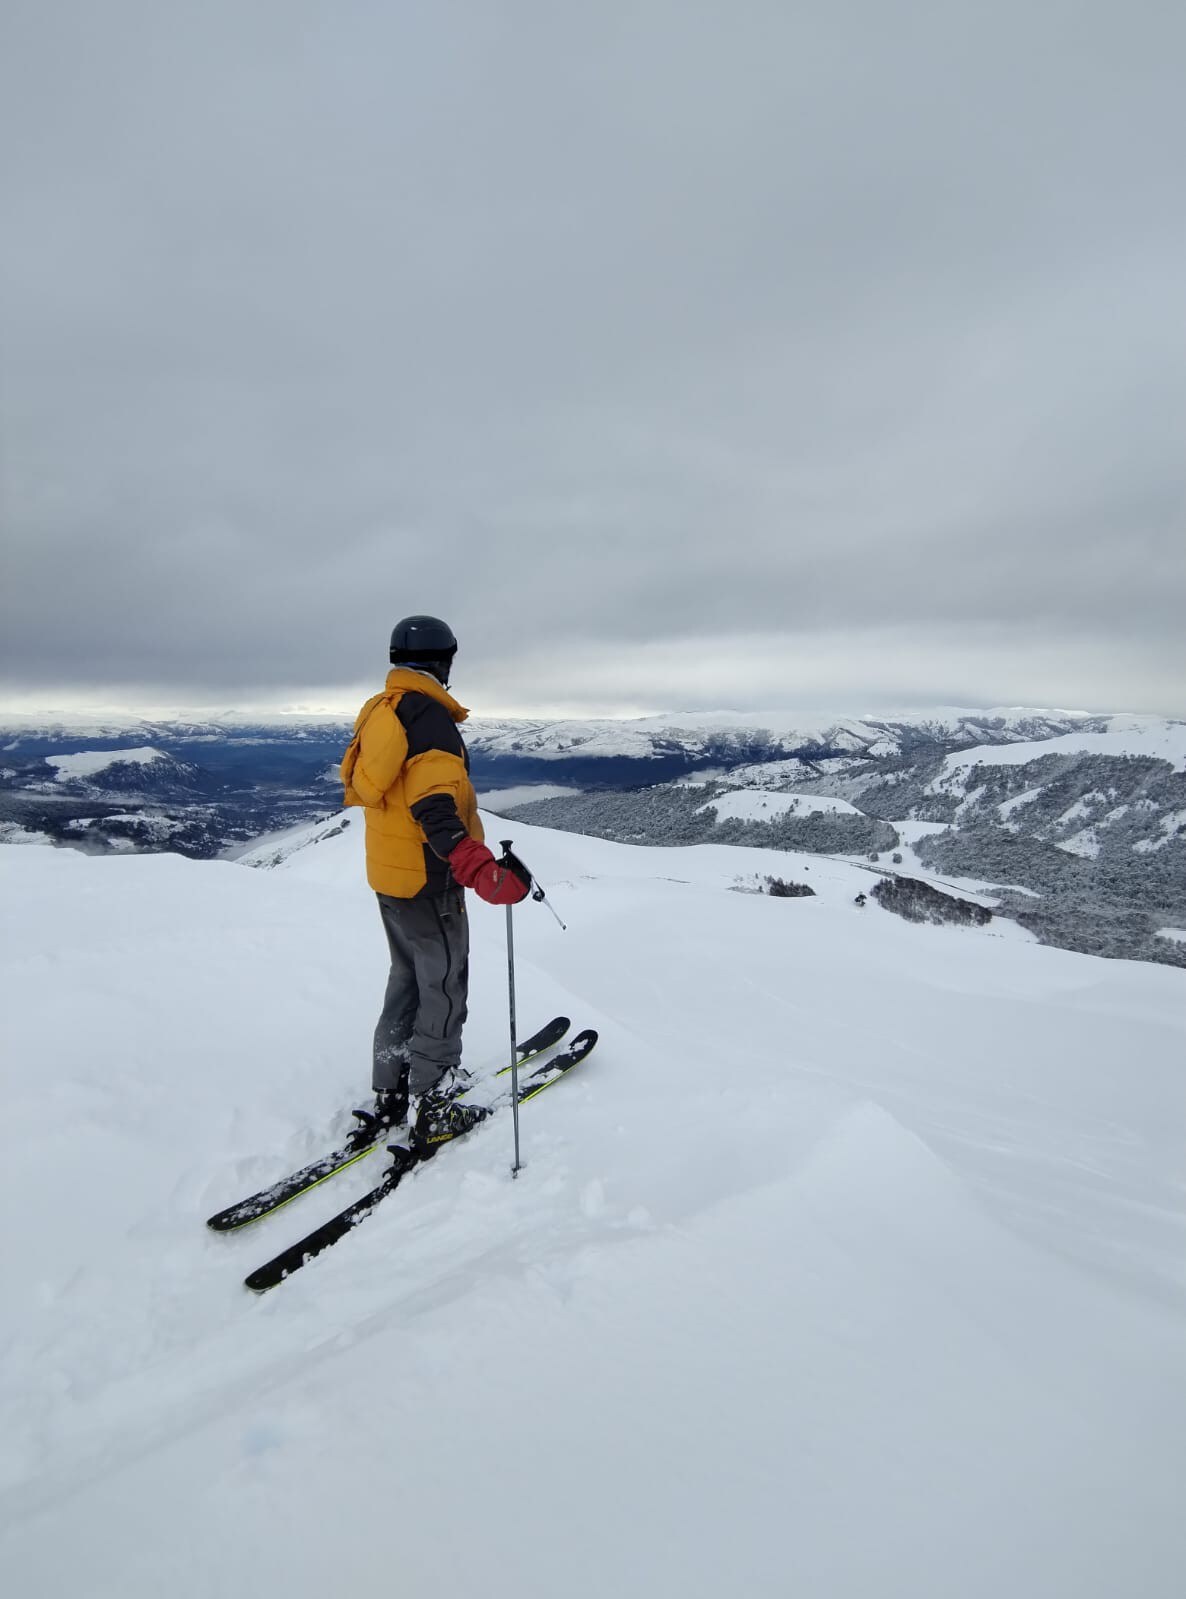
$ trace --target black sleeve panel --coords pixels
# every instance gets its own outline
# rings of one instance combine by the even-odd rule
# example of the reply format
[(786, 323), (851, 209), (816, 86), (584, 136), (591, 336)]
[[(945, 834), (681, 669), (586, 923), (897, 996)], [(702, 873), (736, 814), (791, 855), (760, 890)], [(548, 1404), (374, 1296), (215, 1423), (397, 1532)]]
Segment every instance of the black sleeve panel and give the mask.
[[(397, 705), (397, 713), (407, 735), (408, 746), (407, 761), (436, 750), (465, 760), (466, 750), (454, 720), (444, 706), (426, 695), (412, 692), (403, 694)], [(468, 835), (453, 798), (448, 792), (429, 793), (411, 806), (411, 814), (424, 831), (429, 848), (442, 860)]]
[(453, 797), (444, 793), (429, 794), (411, 807), (411, 814), (423, 830), (430, 847), (437, 856), (445, 860), (451, 852), (468, 834), (461, 821)]
[(446, 708), (438, 702), (423, 694), (409, 692), (403, 694), (397, 704), (397, 715), (404, 728), (408, 742), (407, 760), (432, 750), (438, 750), (461, 757), (465, 755), (464, 745), (455, 723)]

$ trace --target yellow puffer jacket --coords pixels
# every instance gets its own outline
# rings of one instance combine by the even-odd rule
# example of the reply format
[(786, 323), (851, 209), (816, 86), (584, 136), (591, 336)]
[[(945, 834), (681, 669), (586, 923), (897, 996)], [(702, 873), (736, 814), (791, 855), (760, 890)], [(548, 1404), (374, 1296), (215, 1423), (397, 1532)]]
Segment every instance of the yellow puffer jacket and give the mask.
[(433, 677), (398, 666), (388, 673), (384, 691), (368, 700), (356, 719), (353, 739), (341, 763), (345, 805), (365, 807), (367, 878), (375, 892), (403, 899), (416, 897), (428, 883), (425, 833), (411, 814), (411, 807), (433, 793), (447, 793), (455, 803), (459, 818), (471, 837), (484, 839), (474, 790), (463, 755), (433, 748), (408, 758), (408, 738), (396, 710), (405, 693), (424, 694), (444, 706), (457, 724), (470, 714)]

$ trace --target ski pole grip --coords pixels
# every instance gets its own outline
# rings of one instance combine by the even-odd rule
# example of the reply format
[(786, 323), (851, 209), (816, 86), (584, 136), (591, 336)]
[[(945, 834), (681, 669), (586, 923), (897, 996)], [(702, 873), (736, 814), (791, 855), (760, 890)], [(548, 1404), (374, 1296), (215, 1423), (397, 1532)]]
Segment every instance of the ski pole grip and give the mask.
[(529, 868), (512, 850), (512, 841), (503, 839), (500, 843), (503, 853), (499, 864), (511, 870), (525, 882), (530, 890), (535, 887), (534, 880)]

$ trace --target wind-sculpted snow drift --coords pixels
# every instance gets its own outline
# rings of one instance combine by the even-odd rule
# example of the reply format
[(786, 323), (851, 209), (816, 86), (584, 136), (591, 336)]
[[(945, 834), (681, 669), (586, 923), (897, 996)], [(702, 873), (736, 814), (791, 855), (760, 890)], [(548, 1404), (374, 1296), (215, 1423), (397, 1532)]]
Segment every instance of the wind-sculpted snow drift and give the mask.
[[(980, 929), (912, 925), (852, 899), (873, 880), (858, 865), (740, 846), (644, 849), (515, 826), (515, 840), (569, 924), (567, 934), (530, 904), (517, 913), (520, 1016), (570, 1015), (602, 1033), (587, 1069), (539, 1100), (523, 1124), (525, 1171), (511, 1181), (509, 1132), (493, 1122), (416, 1174), (359, 1231), (262, 1301), (241, 1288), (243, 1272), (338, 1208), (373, 1179), (350, 1172), (240, 1236), (211, 1235), (202, 1218), (319, 1152), (363, 1093), (385, 954), (353, 821), (270, 842), (257, 865), (3, 848), (5, 1097), (0, 1133), (6, 1228), (0, 1476), (0, 1562), (15, 1593), (109, 1599), (403, 1592), (439, 1596), (826, 1596), (830, 1599), (1095, 1599), (1176, 1597), (1186, 1556), (1178, 1489), (1186, 1464), (1186, 1367), (1181, 1067), (1186, 1020), (1178, 971), (1051, 950), (999, 917)], [(469, 1065), (494, 1072), (506, 1050), (502, 916), (476, 904)], [(731, 892), (771, 873), (815, 888), (808, 899)]]

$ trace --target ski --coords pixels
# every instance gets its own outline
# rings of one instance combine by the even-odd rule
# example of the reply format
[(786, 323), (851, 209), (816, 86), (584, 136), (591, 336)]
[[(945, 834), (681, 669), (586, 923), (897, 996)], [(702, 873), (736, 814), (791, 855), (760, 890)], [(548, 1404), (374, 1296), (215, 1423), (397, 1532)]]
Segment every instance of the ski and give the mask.
[[(359, 1112), (360, 1125), (349, 1134), (341, 1146), (254, 1194), (220, 1211), (207, 1219), (206, 1225), (217, 1233), (234, 1231), (270, 1214), (371, 1154), (392, 1130)], [(519, 1067), (529, 1064), (564, 1038), (571, 1024), (567, 1017), (556, 1017), (519, 1046), (517, 1051)]]
[[(248, 1275), (245, 1280), (246, 1286), (256, 1292), (263, 1292), (275, 1286), (338, 1241), (399, 1185), (405, 1175), (437, 1152), (421, 1156), (398, 1145), (391, 1148), (393, 1163), (378, 1184), (328, 1221)], [(537, 1068), (520, 1083), (517, 1103), (521, 1105), (538, 1096), (586, 1058), (596, 1044), (598, 1036), (594, 1030), (585, 1030), (574, 1038), (569, 1047)]]

